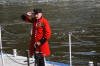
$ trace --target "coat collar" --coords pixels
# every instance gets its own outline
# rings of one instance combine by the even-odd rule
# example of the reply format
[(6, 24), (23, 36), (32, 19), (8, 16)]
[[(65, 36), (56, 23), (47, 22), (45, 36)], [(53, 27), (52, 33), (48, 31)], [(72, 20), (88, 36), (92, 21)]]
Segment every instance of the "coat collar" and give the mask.
[(42, 16), (41, 18), (37, 20), (34, 18), (35, 22), (39, 22), (44, 19), (43, 18)]
[(42, 16), (40, 19), (37, 20), (40, 21), (44, 18)]

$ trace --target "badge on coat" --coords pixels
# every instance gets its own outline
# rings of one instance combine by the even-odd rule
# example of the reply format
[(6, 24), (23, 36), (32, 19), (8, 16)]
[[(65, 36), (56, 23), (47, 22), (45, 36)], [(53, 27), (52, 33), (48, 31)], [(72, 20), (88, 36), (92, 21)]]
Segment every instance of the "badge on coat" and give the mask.
[(44, 27), (44, 23), (39, 22), (38, 24), (37, 22), (37, 26), (39, 26)]

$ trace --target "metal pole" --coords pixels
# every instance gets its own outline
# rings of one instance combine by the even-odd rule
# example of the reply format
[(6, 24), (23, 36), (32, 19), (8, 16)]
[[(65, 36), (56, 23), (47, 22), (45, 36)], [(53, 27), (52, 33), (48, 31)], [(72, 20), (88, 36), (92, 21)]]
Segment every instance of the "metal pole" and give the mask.
[(3, 53), (2, 45), (1, 34), (1, 25), (0, 27), (0, 45), (1, 57), (2, 66), (4, 66), (4, 62)]
[(37, 66), (37, 62), (36, 55), (36, 44), (34, 44), (34, 55), (35, 61), (34, 66)]
[(26, 50), (27, 58), (27, 62), (28, 66), (30, 66), (30, 61), (29, 50)]
[(69, 33), (69, 46), (70, 58), (70, 66), (72, 66), (72, 59), (71, 48), (71, 37), (72, 33), (70, 31)]

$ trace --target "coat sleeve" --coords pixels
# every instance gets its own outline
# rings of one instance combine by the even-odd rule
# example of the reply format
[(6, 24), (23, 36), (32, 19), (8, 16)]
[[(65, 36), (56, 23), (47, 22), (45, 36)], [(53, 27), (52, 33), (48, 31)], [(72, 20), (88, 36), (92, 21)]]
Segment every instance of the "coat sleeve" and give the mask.
[(44, 34), (42, 39), (40, 40), (41, 44), (44, 44), (48, 39), (49, 41), (49, 39), (51, 35), (51, 30), (47, 20), (45, 20), (44, 23), (44, 29), (43, 30)]
[(22, 20), (24, 20), (24, 21), (32, 23), (32, 16), (28, 16), (27, 14), (22, 14), (24, 15), (21, 15)]

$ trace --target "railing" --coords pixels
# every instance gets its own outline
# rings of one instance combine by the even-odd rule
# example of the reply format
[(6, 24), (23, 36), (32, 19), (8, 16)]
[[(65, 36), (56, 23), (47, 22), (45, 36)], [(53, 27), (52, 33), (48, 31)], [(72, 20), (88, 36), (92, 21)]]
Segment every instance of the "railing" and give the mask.
[[(72, 66), (72, 55), (71, 52), (72, 54), (71, 45), (72, 44), (71, 39), (72, 33), (70, 31), (69, 34), (69, 48), (70, 60), (70, 66)], [(94, 65), (93, 61), (89, 61), (89, 66), (94, 66)], [(77, 39), (78, 40), (82, 41), (83, 43), (83, 41), (77, 38), (73, 35), (73, 37)], [(99, 66), (98, 63), (97, 65)]]
[[(76, 38), (77, 37), (73, 36), (71, 32), (69, 32), (69, 48), (70, 60), (70, 66), (74, 66), (72, 64), (72, 56), (71, 43), (72, 45), (71, 40), (71, 36), (72, 36)], [(3, 52), (2, 45), (1, 32), (1, 25), (0, 27), (0, 45), (1, 57), (2, 66), (5, 66), (4, 61)], [(17, 50), (15, 49), (13, 49), (13, 54), (15, 58), (17, 55)], [(94, 66), (94, 62), (93, 61), (89, 61), (89, 66)], [(99, 66), (100, 64), (100, 63), (97, 63), (97, 66)], [(15, 62), (21, 64), (23, 63)], [(25, 65), (27, 64), (22, 64)], [(54, 64), (53, 66), (55, 66)], [(78, 38), (78, 40), (79, 40), (79, 39)], [(9, 57), (9, 56), (8, 55), (8, 57)], [(12, 60), (13, 60), (13, 59), (12, 58)], [(45, 61), (46, 63), (46, 60)]]

